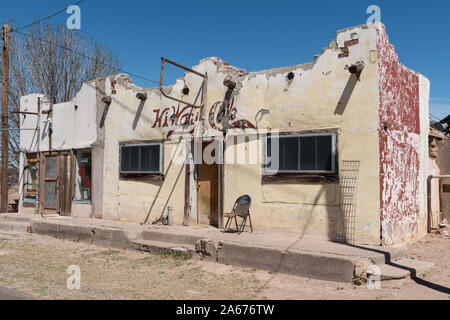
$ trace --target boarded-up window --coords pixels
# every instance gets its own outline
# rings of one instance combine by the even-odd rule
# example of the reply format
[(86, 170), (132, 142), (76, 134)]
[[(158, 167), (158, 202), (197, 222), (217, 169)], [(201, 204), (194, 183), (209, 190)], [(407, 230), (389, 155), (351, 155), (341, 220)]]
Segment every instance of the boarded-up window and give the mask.
[(265, 172), (269, 174), (274, 172), (287, 173), (335, 173), (335, 134), (312, 134), (310, 135), (294, 135), (276, 136), (267, 137), (265, 150), (266, 161)]
[(162, 174), (162, 143), (153, 143), (151, 144), (129, 145), (122, 145), (120, 148), (120, 170), (122, 174)]

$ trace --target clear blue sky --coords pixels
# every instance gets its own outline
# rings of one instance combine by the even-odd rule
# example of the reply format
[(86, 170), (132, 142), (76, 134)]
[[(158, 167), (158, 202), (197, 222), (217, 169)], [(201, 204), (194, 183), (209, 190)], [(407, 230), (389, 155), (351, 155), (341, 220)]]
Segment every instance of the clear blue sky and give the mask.
[[(314, 55), (321, 52), (321, 48), (328, 45), (338, 29), (366, 23), (367, 18), (366, 9), (371, 3), (381, 7), (381, 20), (386, 26), (391, 41), (395, 46), (402, 63), (428, 77), (431, 81), (431, 96), (432, 114), (441, 119), (450, 113), (450, 36), (450, 0), (409, 1), (397, 0), (384, 1), (346, 0), (297, 1), (279, 0), (275, 1), (255, 0), (183, 0), (158, 1), (144, 0), (87, 0), (80, 5), (82, 12), (82, 32), (107, 45), (118, 55), (123, 64), (123, 69), (159, 81), (160, 57), (164, 56), (191, 67), (205, 57), (216, 56), (236, 66), (252, 71), (310, 62)], [(37, 16), (43, 17), (55, 12), (79, 0), (43, 0), (39, 1), (25, 0), (3, 1), (0, 10), (0, 22), (14, 17), (17, 26), (25, 25)], [(52, 22), (65, 22), (68, 14), (61, 14), (51, 19)], [(156, 85), (137, 79), (133, 79), (139, 86), (152, 87)], [(169, 80), (179, 74), (169, 74)]]

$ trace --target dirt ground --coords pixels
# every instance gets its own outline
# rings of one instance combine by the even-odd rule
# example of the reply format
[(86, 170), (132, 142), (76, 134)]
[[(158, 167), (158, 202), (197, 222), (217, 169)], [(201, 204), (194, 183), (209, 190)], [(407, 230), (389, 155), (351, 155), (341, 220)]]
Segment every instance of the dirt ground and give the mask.
[[(450, 275), (449, 260), (450, 239), (439, 235), (431, 235), (408, 248), (408, 257), (434, 262), (436, 267), (420, 279), (382, 282), (380, 290), (369, 290), (365, 285), (361, 286), (309, 279), (300, 277), (278, 274), (247, 268), (242, 268), (164, 255), (151, 255), (139, 252), (107, 249), (87, 244), (78, 243), (30, 234), (0, 234), (0, 286), (20, 291), (42, 299), (210, 299), (218, 300), (237, 299), (328, 299), (374, 299), (378, 300), (403, 299), (450, 299)], [(81, 290), (69, 290), (66, 283), (69, 276), (66, 269), (72, 265), (79, 266), (81, 271)]]

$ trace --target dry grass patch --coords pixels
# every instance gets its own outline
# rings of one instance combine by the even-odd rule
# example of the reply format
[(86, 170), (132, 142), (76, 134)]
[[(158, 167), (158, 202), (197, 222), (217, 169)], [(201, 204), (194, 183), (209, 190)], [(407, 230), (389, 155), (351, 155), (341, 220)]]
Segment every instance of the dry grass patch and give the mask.
[[(151, 255), (130, 251), (106, 249), (84, 244), (58, 240), (32, 235), (33, 239), (0, 239), (0, 251), (15, 253), (0, 255), (0, 285), (19, 290), (44, 299), (251, 299), (257, 296), (260, 289), (258, 280), (253, 276), (244, 277), (231, 273), (220, 274), (205, 270), (199, 262), (182, 257), (163, 254)], [(67, 268), (72, 265), (80, 266), (81, 272), (81, 290), (67, 290), (66, 283), (68, 277)]]

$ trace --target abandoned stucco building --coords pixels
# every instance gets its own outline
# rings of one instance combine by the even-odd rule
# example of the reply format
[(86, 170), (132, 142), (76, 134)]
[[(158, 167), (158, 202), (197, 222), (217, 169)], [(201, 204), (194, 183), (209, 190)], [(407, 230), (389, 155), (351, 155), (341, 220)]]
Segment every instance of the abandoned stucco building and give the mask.
[[(401, 64), (386, 34), (384, 25), (376, 23), (337, 31), (337, 37), (310, 63), (249, 73), (215, 58), (204, 59), (174, 85), (162, 88), (143, 89), (133, 85), (127, 75), (112, 76), (85, 83), (73, 101), (52, 105), (40, 94), (27, 95), (21, 99), (21, 126), (30, 130), (21, 130), (21, 182), (19, 211), (23, 212), (64, 215), (150, 223), (165, 215), (170, 207), (174, 224), (223, 226), (223, 213), (231, 210), (237, 197), (248, 193), (252, 198), (251, 216), (255, 230), (291, 233), (314, 239), (336, 240), (340, 238), (360, 244), (397, 245), (420, 238), (427, 232), (427, 184), (429, 153), (429, 81), (425, 77)], [(278, 143), (278, 170), (268, 170), (264, 160), (273, 158), (271, 146)], [(203, 152), (224, 160), (212, 164), (197, 159)]]

